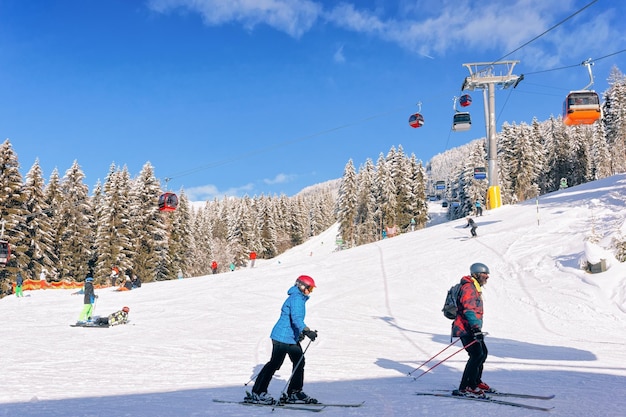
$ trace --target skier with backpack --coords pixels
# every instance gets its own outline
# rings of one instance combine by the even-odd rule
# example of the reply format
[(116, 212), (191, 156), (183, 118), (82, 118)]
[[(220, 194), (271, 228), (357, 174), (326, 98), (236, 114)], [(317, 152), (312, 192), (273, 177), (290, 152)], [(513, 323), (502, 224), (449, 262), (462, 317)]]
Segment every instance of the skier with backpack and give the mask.
[[(490, 387), (482, 381), (483, 366), (486, 360), (488, 352), (482, 331), (483, 321), (483, 310), (482, 289), (486, 284), (489, 277), (489, 269), (484, 263), (475, 263), (470, 266), (470, 275), (462, 277), (458, 287), (458, 296), (456, 300), (457, 311), (452, 326), (452, 337), (459, 337), (469, 356), (462, 377), (458, 390), (453, 390), (453, 395), (485, 398), (485, 392), (492, 391)], [(446, 309), (444, 305), (444, 315)]]

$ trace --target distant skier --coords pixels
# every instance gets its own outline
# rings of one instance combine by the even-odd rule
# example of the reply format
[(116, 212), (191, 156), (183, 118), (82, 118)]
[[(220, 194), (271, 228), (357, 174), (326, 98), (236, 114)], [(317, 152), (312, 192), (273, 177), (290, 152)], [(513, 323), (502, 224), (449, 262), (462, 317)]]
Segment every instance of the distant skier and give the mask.
[(23, 278), (21, 274), (22, 273), (18, 271), (16, 275), (16, 279), (15, 296), (18, 297), (23, 297)]
[(478, 216), (482, 216), (483, 209), (482, 208), (481, 202), (478, 200), (476, 200), (475, 205), (476, 211), (476, 215)]
[(46, 289), (47, 285), (47, 277), (46, 279), (47, 274), (47, 270), (44, 268), (43, 268), (40, 273), (40, 288), (42, 289)]
[(117, 280), (120, 274), (119, 268), (118, 267), (114, 265), (112, 268), (110, 277), (111, 279), (111, 286), (116, 286)]
[(95, 280), (90, 276), (86, 276), (85, 282), (83, 290), (84, 294), (84, 306), (82, 311), (78, 319), (78, 323), (85, 323), (90, 320), (93, 312), (93, 308), (96, 298), (93, 282)]
[(212, 273), (215, 274), (217, 273), (218, 265), (216, 261), (213, 261), (211, 264)]
[(471, 227), (470, 231), (473, 238), (477, 236), (476, 230), (477, 226), (473, 219), (471, 217), (467, 217), (467, 224), (464, 228)]

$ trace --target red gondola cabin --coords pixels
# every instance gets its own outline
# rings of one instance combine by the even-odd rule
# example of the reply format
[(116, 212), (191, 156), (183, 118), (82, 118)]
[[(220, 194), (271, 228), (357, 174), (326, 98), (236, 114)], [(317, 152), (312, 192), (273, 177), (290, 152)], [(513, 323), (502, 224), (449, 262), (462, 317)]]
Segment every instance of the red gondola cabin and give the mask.
[(459, 100), (460, 105), (463, 107), (467, 107), (472, 104), (472, 99), (470, 95), (466, 94), (462, 96), (461, 96)]
[(159, 211), (173, 211), (177, 209), (178, 203), (178, 198), (175, 193), (170, 192), (166, 192), (160, 196), (158, 201)]
[(414, 128), (418, 128), (424, 125), (424, 120), (423, 116), (419, 113), (414, 113), (416, 114), (411, 115), (409, 119), (409, 125)]
[(8, 262), (10, 258), (11, 251), (10, 250), (10, 245), (7, 241), (3, 240), (1, 241), (0, 242), (0, 265), (6, 265)]

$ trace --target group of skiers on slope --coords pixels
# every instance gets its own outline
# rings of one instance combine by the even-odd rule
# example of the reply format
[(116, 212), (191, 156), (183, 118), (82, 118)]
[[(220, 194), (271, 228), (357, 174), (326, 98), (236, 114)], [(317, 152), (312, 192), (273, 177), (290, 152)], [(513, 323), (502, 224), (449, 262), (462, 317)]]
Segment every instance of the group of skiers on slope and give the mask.
[[(118, 290), (131, 290), (134, 288), (141, 288), (141, 281), (137, 275), (133, 274), (131, 280), (130, 272), (128, 272), (124, 275), (125, 279), (121, 283)], [(117, 280), (120, 276), (120, 271), (117, 266), (113, 266), (111, 272), (110, 278), (112, 286), (116, 286)]]
[(77, 321), (77, 325), (110, 326), (125, 324), (128, 322), (129, 307), (125, 306), (120, 310), (103, 317), (94, 317), (93, 314), (95, 305), (98, 295), (95, 294), (94, 281), (93, 277), (87, 276), (84, 283), (83, 292), (83, 309), (81, 312)]
[[(315, 404), (319, 401), (303, 392), (305, 358), (301, 343), (307, 337), (312, 343), (317, 337), (317, 331), (309, 328), (305, 323), (306, 310), (305, 305), (316, 285), (311, 276), (301, 275), (287, 291), (287, 298), (282, 305), (280, 317), (271, 331), (272, 349), (271, 357), (258, 374), (251, 392), (246, 392), (243, 402), (266, 404), (289, 403), (304, 403)], [(490, 272), (488, 267), (482, 263), (475, 263), (470, 266), (470, 274), (461, 278), (461, 286), (457, 302), (457, 313), (452, 325), (452, 336), (460, 339), (469, 356), (458, 389), (453, 391), (453, 395), (481, 398), (486, 397), (486, 392), (495, 392), (482, 379), (483, 367), (488, 354), (482, 330), (483, 324), (483, 312), (482, 289), (487, 283)], [(292, 372), (287, 384), (286, 392), (282, 392), (279, 400), (275, 400), (267, 391), (273, 375), (282, 365), (287, 354), (292, 362)]]
[[(303, 392), (305, 359), (301, 343), (305, 338), (315, 341), (318, 335), (316, 330), (312, 330), (305, 324), (306, 304), (316, 285), (312, 277), (301, 274), (287, 292), (287, 298), (282, 305), (280, 317), (271, 331), (272, 351), (270, 359), (263, 367), (257, 376), (251, 392), (247, 392), (243, 402), (273, 404), (277, 401), (268, 394), (268, 388), (274, 374), (282, 365), (287, 355), (292, 363), (292, 373), (289, 379), (286, 392), (281, 393), (280, 403), (318, 403), (318, 400)], [(488, 352), (482, 331), (483, 321), (483, 312), (482, 289), (487, 283), (490, 272), (488, 267), (482, 263), (473, 263), (470, 268), (470, 275), (461, 277), (461, 286), (458, 298), (458, 311), (452, 325), (452, 336), (460, 339), (469, 356), (458, 389), (453, 391), (453, 395), (479, 397), (485, 397), (485, 392), (493, 391), (482, 379), (483, 368)], [(93, 277), (89, 276), (85, 279), (84, 292), (84, 306), (79, 318), (78, 323), (85, 323), (92, 319), (93, 308), (97, 297), (93, 284)], [(94, 325), (110, 325), (124, 324), (128, 321), (129, 307), (124, 308), (106, 317), (99, 317), (94, 321)]]

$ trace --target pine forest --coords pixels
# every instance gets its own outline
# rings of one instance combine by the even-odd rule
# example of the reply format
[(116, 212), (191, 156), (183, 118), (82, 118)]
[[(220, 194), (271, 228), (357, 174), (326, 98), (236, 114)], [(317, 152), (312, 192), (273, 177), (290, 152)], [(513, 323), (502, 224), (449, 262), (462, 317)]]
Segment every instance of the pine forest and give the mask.
[[(379, 155), (375, 163), (370, 158), (357, 167), (349, 160), (340, 179), (311, 186), (292, 197), (278, 196), (229, 197), (192, 205), (182, 190), (178, 192), (179, 204), (175, 211), (160, 212), (157, 201), (163, 190), (149, 162), (134, 179), (125, 167), (111, 165), (104, 182), (96, 184), (90, 193), (78, 160), (62, 175), (55, 169), (46, 182), (37, 159), (23, 178), (18, 158), (8, 138), (0, 146), (0, 221), (3, 239), (10, 243), (11, 255), (5, 267), (0, 270), (1, 295), (10, 293), (18, 271), (27, 279), (35, 280), (44, 269), (50, 282), (80, 282), (92, 275), (98, 285), (107, 285), (112, 266), (118, 266), (123, 273), (139, 276), (142, 282), (176, 279), (180, 270), (184, 276), (199, 276), (211, 273), (211, 262), (216, 261), (220, 272), (248, 265), (252, 251), (261, 259), (270, 259), (338, 223), (337, 249), (345, 249), (421, 228), (428, 224), (428, 200), (449, 201), (448, 219), (456, 219), (472, 214), (475, 201), (485, 201), (487, 182), (474, 178), (474, 168), (487, 166), (486, 141), (482, 138), (436, 155), (425, 166), (413, 155), (405, 155), (401, 145)], [(602, 178), (626, 171), (626, 77), (614, 67), (609, 76), (609, 88), (603, 93), (602, 119), (591, 125), (565, 126), (560, 116), (541, 121), (503, 123), (497, 135), (497, 164), (503, 204), (513, 204), (559, 189), (564, 181), (571, 186)], [(446, 184), (442, 191), (435, 188), (437, 181)], [(616, 247), (625, 247), (624, 242), (616, 242)]]

